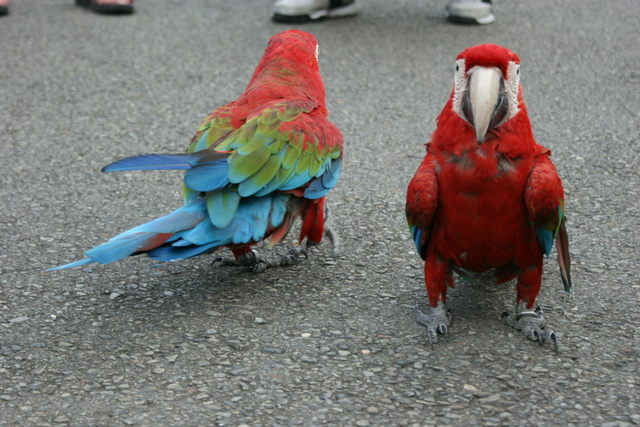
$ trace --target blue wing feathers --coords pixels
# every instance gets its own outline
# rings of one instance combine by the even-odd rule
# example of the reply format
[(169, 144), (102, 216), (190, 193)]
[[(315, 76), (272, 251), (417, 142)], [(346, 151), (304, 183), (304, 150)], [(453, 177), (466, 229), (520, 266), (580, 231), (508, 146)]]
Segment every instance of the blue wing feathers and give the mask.
[(287, 212), (287, 207), (290, 196), (283, 194), (275, 194), (272, 201), (271, 216), (271, 226), (275, 228), (282, 224)]
[(563, 221), (564, 216), (564, 212), (562, 206), (558, 206), (558, 216), (557, 225), (552, 229), (542, 226), (536, 226), (535, 231), (537, 236), (538, 242), (543, 251), (544, 255), (549, 256), (551, 252), (553, 245), (554, 240)]
[(144, 155), (134, 156), (119, 160), (104, 167), (102, 171), (106, 173), (120, 171), (143, 170), (170, 170), (189, 169), (192, 165), (188, 158), (189, 154), (146, 154)]
[(548, 256), (551, 252), (553, 244), (554, 236), (554, 232), (546, 229), (543, 227), (535, 227), (536, 234), (540, 245), (545, 255)]
[(212, 224), (219, 228), (224, 228), (229, 225), (236, 213), (241, 199), (239, 194), (231, 189), (208, 192), (205, 196), (207, 210)]
[(410, 229), (414, 243), (414, 244), (419, 255), (420, 255), (422, 259), (424, 259), (426, 255), (425, 249), (422, 248), (422, 239), (423, 231), (417, 226), (411, 226)]
[(202, 192), (211, 191), (225, 187), (229, 184), (228, 173), (228, 163), (224, 160), (211, 162), (197, 164), (185, 173), (184, 182), (189, 189)]
[(324, 171), (319, 177), (314, 179), (307, 188), (304, 193), (304, 197), (311, 199), (317, 199), (326, 195), (336, 183), (339, 177), (341, 166), (341, 159), (339, 158), (331, 161)]

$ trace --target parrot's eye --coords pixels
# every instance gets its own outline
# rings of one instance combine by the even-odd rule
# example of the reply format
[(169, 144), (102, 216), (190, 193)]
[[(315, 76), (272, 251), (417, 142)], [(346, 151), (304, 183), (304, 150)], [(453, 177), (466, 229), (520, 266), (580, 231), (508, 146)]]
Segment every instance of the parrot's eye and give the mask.
[(458, 72), (460, 67), (458, 66), (460, 65), (456, 65), (455, 70), (457, 72)]

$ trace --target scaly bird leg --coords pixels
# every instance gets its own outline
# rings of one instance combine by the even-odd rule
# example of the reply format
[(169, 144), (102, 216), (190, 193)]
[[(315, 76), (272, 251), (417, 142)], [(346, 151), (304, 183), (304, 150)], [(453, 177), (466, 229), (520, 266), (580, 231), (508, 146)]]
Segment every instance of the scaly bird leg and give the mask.
[(299, 262), (301, 254), (302, 255), (307, 258), (307, 253), (305, 249), (298, 247), (291, 247), (286, 253), (269, 256), (261, 255), (255, 250), (251, 250), (248, 252), (242, 254), (236, 259), (231, 259), (220, 257), (216, 258), (213, 262), (219, 262), (221, 266), (240, 266), (249, 267), (255, 274), (263, 271), (270, 267), (275, 267), (295, 265)]
[(414, 308), (416, 319), (417, 322), (427, 327), (427, 333), (430, 345), (431, 344), (437, 343), (438, 339), (437, 335), (442, 334), (447, 338), (448, 327), (451, 321), (452, 316), (450, 310), (448, 310), (443, 302), (439, 302), (435, 308), (430, 307), (430, 313), (428, 314), (423, 313), (420, 309), (419, 303), (416, 301)]
[[(331, 244), (331, 254), (333, 258), (337, 258), (339, 252), (340, 242), (338, 234), (334, 231), (329, 220), (330, 218), (330, 210), (327, 204), (325, 204), (324, 219), (324, 237), (328, 238)], [(307, 248), (317, 245), (317, 243), (314, 243), (307, 240)]]
[[(331, 244), (331, 256), (336, 259), (339, 251), (340, 242), (338, 235), (334, 232), (333, 228), (329, 225), (325, 224), (324, 232), (324, 236), (328, 238)], [(318, 244), (314, 243), (307, 240), (306, 247), (309, 248)]]
[(503, 312), (502, 317), (503, 321), (510, 326), (522, 332), (525, 336), (531, 340), (539, 342), (541, 346), (546, 340), (553, 341), (554, 352), (558, 352), (558, 342), (557, 337), (554, 331), (544, 330), (546, 323), (544, 319), (543, 312), (540, 306), (536, 306), (535, 311), (527, 310), (525, 302), (516, 305), (516, 313), (513, 318), (508, 312)]

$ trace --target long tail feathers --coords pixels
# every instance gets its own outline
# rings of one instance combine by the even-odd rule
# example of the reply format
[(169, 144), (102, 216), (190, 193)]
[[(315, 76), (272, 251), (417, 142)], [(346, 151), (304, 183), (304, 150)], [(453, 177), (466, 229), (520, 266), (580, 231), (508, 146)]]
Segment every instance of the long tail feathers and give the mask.
[(170, 214), (129, 230), (114, 237), (108, 241), (89, 250), (85, 253), (88, 258), (48, 270), (57, 270), (75, 267), (95, 262), (102, 264), (113, 262), (137, 253), (149, 251), (162, 245), (175, 234), (185, 230), (191, 229), (201, 222), (207, 216), (202, 198), (183, 206)]
[[(289, 211), (290, 194), (276, 193), (265, 197), (253, 197), (227, 203), (223, 197), (221, 203), (211, 203), (206, 196), (200, 196), (170, 214), (129, 230), (87, 251), (85, 259), (50, 269), (55, 270), (76, 267), (95, 262), (102, 264), (113, 262), (135, 254), (144, 253), (157, 261), (168, 261), (188, 258), (212, 252), (221, 246), (232, 245), (248, 245), (258, 242), (271, 234), (273, 244), (285, 237), (296, 214)], [(218, 227), (211, 221), (211, 209), (220, 210), (230, 203), (233, 205), (234, 213), (230, 220), (224, 220), (224, 227)], [(311, 202), (311, 206), (308, 210), (315, 214), (313, 218), (305, 219), (307, 232), (310, 228), (312, 233), (318, 202)]]
[(64, 269), (76, 267), (95, 262), (93, 260), (89, 258), (85, 258), (85, 259), (74, 262), (64, 265), (48, 269), (47, 271), (51, 271)]
[(560, 267), (562, 280), (563, 282), (565, 291), (570, 292), (571, 287), (570, 266), (570, 262), (568, 238), (565, 223), (565, 218), (563, 218), (556, 236), (556, 248), (558, 255), (558, 262)]

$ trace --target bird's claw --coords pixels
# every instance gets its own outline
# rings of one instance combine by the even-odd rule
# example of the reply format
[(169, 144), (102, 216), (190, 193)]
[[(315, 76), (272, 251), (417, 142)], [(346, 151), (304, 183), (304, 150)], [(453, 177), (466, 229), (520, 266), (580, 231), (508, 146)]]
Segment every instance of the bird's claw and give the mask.
[(270, 259), (262, 259), (269, 267), (284, 266), (295, 265), (299, 262), (301, 254), (306, 259), (308, 259), (308, 254), (307, 249), (297, 246), (291, 248), (285, 253), (276, 255)]
[(529, 339), (538, 342), (541, 346), (546, 341), (553, 342), (554, 351), (558, 353), (558, 341), (556, 333), (551, 330), (545, 330), (546, 324), (541, 306), (536, 306), (535, 311), (525, 310), (523, 305), (516, 306), (516, 316), (511, 316), (506, 310), (502, 315), (503, 321), (508, 325), (520, 331)]
[(430, 308), (430, 313), (426, 314), (422, 312), (418, 302), (415, 302), (414, 310), (417, 322), (427, 327), (427, 337), (430, 344), (434, 344), (438, 342), (438, 334), (444, 335), (445, 339), (448, 337), (448, 325), (450, 324), (452, 316), (450, 310), (446, 309), (445, 303), (439, 302), (436, 307)]
[(256, 250), (252, 250), (239, 256), (238, 259), (231, 259), (220, 257), (215, 258), (213, 263), (220, 263), (221, 266), (235, 266), (246, 267), (251, 271), (255, 273), (259, 273), (264, 271), (270, 267), (288, 266), (297, 264), (301, 255), (308, 258), (306, 249), (299, 247), (292, 247), (288, 252), (268, 257), (259, 254)]
[(262, 258), (255, 249), (241, 255), (236, 259), (221, 257), (217, 257), (212, 261), (212, 265), (218, 263), (222, 266), (232, 266), (237, 267), (241, 266), (248, 267), (253, 267), (262, 262)]
[[(339, 250), (339, 239), (337, 235), (331, 227), (325, 226), (324, 236), (328, 238), (331, 245), (331, 255), (333, 259), (337, 258)], [(306, 249), (319, 245), (320, 243), (307, 240), (306, 243)]]

